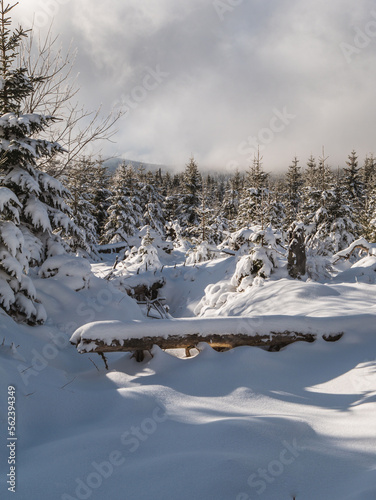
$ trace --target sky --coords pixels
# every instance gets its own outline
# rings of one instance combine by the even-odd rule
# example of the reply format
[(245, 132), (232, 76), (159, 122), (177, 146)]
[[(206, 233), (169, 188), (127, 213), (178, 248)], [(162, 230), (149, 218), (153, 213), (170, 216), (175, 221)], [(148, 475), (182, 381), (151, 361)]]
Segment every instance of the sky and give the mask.
[(356, 149), (361, 163), (367, 154), (376, 152), (375, 135), (376, 105), (375, 92), (376, 70), (376, 6), (372, 0), (203, 0), (178, 1), (174, 0), (107, 0), (101, 3), (90, 0), (21, 0), (12, 17), (28, 29), (34, 17), (34, 32), (44, 34), (53, 21), (52, 32), (59, 35), (64, 51), (72, 44), (78, 51), (75, 67), (80, 88), (79, 99), (90, 110), (102, 105), (104, 115), (114, 107), (127, 112), (118, 123), (113, 143), (103, 144), (103, 153), (143, 162), (169, 165), (180, 171), (193, 155), (200, 169), (213, 169), (227, 173), (249, 167), (259, 146), (265, 171), (284, 172), (296, 154), (303, 167), (310, 155), (320, 157), (324, 145), (328, 164), (335, 168), (343, 165), (352, 149)]

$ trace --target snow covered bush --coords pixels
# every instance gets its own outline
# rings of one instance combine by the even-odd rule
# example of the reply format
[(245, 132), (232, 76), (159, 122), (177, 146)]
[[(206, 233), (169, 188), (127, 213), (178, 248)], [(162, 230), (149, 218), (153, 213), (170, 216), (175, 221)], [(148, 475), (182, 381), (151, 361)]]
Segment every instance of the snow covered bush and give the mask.
[[(158, 231), (152, 228), (151, 226), (146, 225), (141, 228), (138, 234), (138, 238), (144, 238), (149, 231), (149, 237), (153, 240), (152, 242), (153, 246), (157, 248), (159, 257), (166, 256), (163, 254), (171, 254), (174, 248), (174, 244), (171, 240), (166, 241), (165, 237), (161, 235)], [(135, 241), (130, 239), (129, 241)]]
[(271, 274), (275, 268), (279, 267), (279, 258), (280, 252), (278, 246), (281, 238), (279, 234), (274, 232), (270, 225), (265, 229), (260, 229), (253, 234), (250, 239), (255, 244), (249, 254), (241, 257), (236, 266), (235, 272), (230, 283), (237, 288), (235, 289), (241, 292), (253, 284), (255, 278), (267, 279)]
[(331, 273), (333, 270), (331, 261), (333, 257), (323, 255), (316, 252), (315, 249), (307, 248), (306, 253), (306, 268), (307, 274), (309, 278), (315, 281), (319, 281), (323, 279), (327, 279), (331, 277)]
[(264, 279), (268, 278), (276, 268), (280, 267), (280, 258), (281, 254), (280, 250), (281, 234), (270, 226), (265, 229), (255, 226), (250, 234), (249, 241), (253, 246), (248, 255), (241, 255), (238, 259), (235, 270), (230, 280), (224, 280), (217, 283), (211, 284), (206, 287), (204, 296), (194, 310), (195, 315), (203, 315), (209, 310), (218, 310), (228, 301), (238, 295), (239, 292), (244, 292), (249, 286), (262, 283)]
[(127, 270), (137, 270), (138, 273), (153, 270), (159, 270), (162, 266), (158, 256), (158, 252), (157, 248), (153, 244), (154, 238), (152, 238), (150, 232), (150, 227), (141, 242), (141, 245), (136, 252), (132, 247), (131, 252), (127, 259), (123, 261), (123, 265), (125, 266)]
[(211, 246), (207, 241), (203, 241), (198, 245), (194, 248), (189, 250), (187, 253), (186, 264), (189, 265), (194, 265), (194, 264), (210, 260), (214, 258), (216, 254), (215, 253), (215, 248), (212, 244)]
[(246, 227), (232, 233), (227, 237), (220, 246), (220, 248), (228, 248), (231, 250), (235, 251), (240, 255), (247, 253), (249, 253), (250, 249), (253, 245), (251, 241), (254, 231), (252, 228)]

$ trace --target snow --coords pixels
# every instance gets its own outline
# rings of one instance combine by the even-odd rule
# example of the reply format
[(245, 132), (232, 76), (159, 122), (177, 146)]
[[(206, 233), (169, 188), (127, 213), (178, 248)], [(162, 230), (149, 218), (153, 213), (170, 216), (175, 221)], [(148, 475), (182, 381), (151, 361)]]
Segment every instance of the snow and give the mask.
[[(175, 249), (172, 254), (160, 257), (166, 284), (162, 291), (176, 319), (154, 320), (145, 318), (135, 300), (102, 278), (111, 271), (112, 262), (90, 265), (87, 260), (66, 256), (57, 256), (47, 260), (38, 279), (34, 279), (37, 295), (46, 309), (48, 318), (43, 326), (31, 327), (16, 323), (4, 313), (0, 314), (0, 421), (5, 426), (7, 408), (5, 396), (9, 385), (16, 386), (17, 438), (17, 483), (15, 496), (8, 492), (4, 473), (0, 478), (1, 498), (70, 500), (75, 499), (190, 500), (194, 499), (247, 500), (262, 498), (269, 500), (373, 500), (376, 496), (376, 426), (376, 353), (374, 285), (376, 258), (371, 256), (339, 270), (337, 278), (317, 283), (283, 277), (280, 268), (272, 277), (241, 292), (232, 291), (223, 305), (202, 309), (200, 318), (194, 317), (193, 310), (204, 297), (206, 287), (229, 283), (236, 267), (236, 257), (225, 257), (184, 267), (185, 251)], [(101, 336), (107, 339), (118, 335), (183, 333), (199, 329), (206, 332), (228, 331), (235, 328), (250, 332), (290, 328), (318, 333), (315, 343), (298, 342), (276, 353), (250, 347), (241, 347), (222, 353), (215, 352), (206, 344), (200, 346), (201, 352), (192, 358), (184, 358), (181, 352), (163, 352), (156, 346), (143, 363), (137, 363), (129, 353), (107, 354), (108, 372), (99, 356), (80, 353), (68, 342), (72, 335)], [(321, 334), (342, 331), (345, 335), (337, 342), (324, 342)], [(1, 469), (7, 471), (7, 450), (4, 444), (0, 449)], [(68, 281), (85, 278), (85, 287), (77, 291)]]
[(59, 194), (60, 195), (66, 192), (66, 190), (59, 180), (58, 180), (44, 172), (40, 172), (42, 173), (39, 173), (39, 181), (44, 190), (47, 191), (51, 190)]
[(40, 277), (47, 278), (56, 276), (61, 278), (61, 282), (73, 290), (77, 291), (86, 287), (89, 286), (90, 280), (92, 275), (91, 271), (91, 267), (88, 261), (83, 258), (76, 257), (71, 255), (64, 254), (62, 255), (58, 255), (48, 258), (41, 267), (39, 273)]
[(9, 310), (10, 305), (15, 301), (15, 297), (14, 292), (7, 282), (5, 277), (7, 277), (4, 272), (0, 270), (0, 277), (5, 279), (1, 279), (0, 282), (0, 297), (1, 305), (2, 305), (4, 309)]
[(335, 262), (339, 260), (341, 258), (348, 258), (357, 246), (361, 246), (364, 248), (362, 249), (367, 249), (370, 254), (372, 254), (376, 252), (375, 245), (368, 242), (363, 238), (359, 238), (351, 243), (348, 248), (347, 248), (336, 253), (333, 257), (333, 261)]
[(22, 247), (24, 242), (24, 238), (22, 233), (13, 222), (7, 221), (1, 221), (0, 224), (2, 239), (4, 244), (11, 254), (14, 257)]
[(7, 208), (11, 201), (12, 202), (16, 205), (21, 206), (21, 205), (16, 195), (9, 189), (5, 187), (0, 187), (0, 212), (4, 212), (3, 211), (6, 206)]
[(11, 255), (7, 250), (3, 249), (2, 250), (0, 246), (0, 257), (2, 268), (11, 276), (16, 276), (18, 281), (22, 280), (21, 279), (22, 273), (22, 268), (18, 260)]
[[(209, 288), (207, 294), (196, 309), (197, 313), (207, 316), (258, 315), (280, 314), (285, 315), (301, 315), (325, 317), (339, 317), (355, 314), (366, 314), (372, 311), (376, 311), (376, 305), (374, 299), (374, 287), (370, 285), (368, 279), (360, 285), (353, 277), (355, 271), (358, 275), (365, 273), (358, 268), (345, 271), (346, 276), (351, 276), (353, 283), (341, 283), (321, 284), (310, 281), (306, 282), (292, 280), (284, 278), (277, 281), (265, 281), (258, 285), (249, 287), (244, 293), (232, 292), (228, 294), (225, 304), (220, 307), (212, 302), (213, 291)], [(372, 269), (373, 277), (376, 278), (376, 274)]]
[(144, 272), (152, 270), (156, 270), (161, 269), (162, 265), (159, 259), (158, 252), (157, 248), (153, 244), (154, 239), (150, 236), (150, 232), (147, 232), (143, 238), (140, 246), (137, 251), (135, 247), (132, 248), (128, 257), (123, 261), (122, 265), (129, 271), (135, 270), (138, 272)]
[(24, 168), (18, 167), (14, 167), (11, 171), (5, 178), (5, 182), (14, 184), (20, 187), (23, 191), (27, 191), (30, 193), (34, 193), (38, 196), (40, 193), (40, 188), (38, 183), (33, 176), (28, 173)]
[(44, 231), (50, 231), (52, 230), (50, 222), (46, 205), (36, 198), (36, 197), (30, 196), (25, 203), (25, 215), (31, 219), (33, 226), (39, 228)]
[(202, 262), (213, 259), (215, 255), (215, 252), (218, 252), (218, 249), (214, 246), (203, 240), (196, 248), (188, 250), (187, 254), (186, 265), (193, 265), (197, 263)]

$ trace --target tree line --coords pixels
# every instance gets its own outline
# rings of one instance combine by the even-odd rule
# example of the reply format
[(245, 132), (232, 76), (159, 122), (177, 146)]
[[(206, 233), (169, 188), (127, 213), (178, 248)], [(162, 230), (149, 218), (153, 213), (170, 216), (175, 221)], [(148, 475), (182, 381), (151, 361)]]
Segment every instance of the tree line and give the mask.
[[(376, 241), (376, 188), (375, 159), (370, 154), (360, 166), (355, 150), (351, 152), (344, 166), (336, 171), (329, 168), (323, 155), (316, 160), (310, 156), (304, 169), (295, 157), (285, 175), (278, 177), (265, 173), (259, 153), (247, 172), (219, 175), (201, 173), (195, 159), (191, 158), (182, 173), (153, 172), (122, 163), (111, 176), (102, 161), (83, 155), (87, 145), (106, 135), (118, 117), (108, 118), (96, 126), (95, 115), (86, 128), (74, 128), (87, 114), (79, 108), (69, 108), (66, 122), (56, 119), (55, 112), (64, 115), (65, 106), (75, 92), (69, 84), (65, 94), (64, 87), (69, 70), (66, 59), (51, 59), (47, 40), (34, 65), (30, 63), (31, 53), (21, 49), (30, 34), (21, 28), (11, 30), (11, 11), (15, 6), (0, 1), (0, 307), (14, 318), (32, 324), (41, 324), (46, 318), (46, 313), (38, 298), (30, 272), (31, 267), (37, 270), (48, 258), (71, 252), (98, 259), (98, 245), (130, 241), (146, 225), (166, 240), (180, 242), (188, 239), (198, 250), (191, 260), (206, 258), (210, 253), (210, 245), (226, 245), (235, 251), (248, 252), (250, 257), (240, 262), (234, 280), (240, 285), (247, 272), (253, 275), (266, 276), (277, 262), (279, 253), (288, 249), (290, 275), (297, 278), (308, 269), (313, 278), (319, 266), (327, 267), (328, 257), (342, 249), (362, 235), (371, 242)], [(71, 154), (66, 154), (71, 144)]]
[(89, 253), (93, 251), (97, 243), (106, 244), (124, 241), (135, 235), (141, 227), (148, 225), (162, 236), (173, 240), (179, 237), (188, 239), (197, 244), (203, 241), (217, 245), (223, 242), (230, 233), (251, 226), (272, 227), (281, 231), (285, 238), (294, 225), (303, 224), (306, 245), (320, 255), (333, 254), (345, 248), (355, 239), (363, 236), (370, 241), (375, 241), (376, 235), (376, 163), (372, 154), (360, 165), (356, 152), (351, 151), (344, 166), (335, 171), (328, 166), (322, 155), (316, 160), (312, 155), (304, 167), (300, 166), (298, 158), (294, 157), (284, 176), (274, 176), (264, 171), (261, 158), (258, 154), (247, 171), (224, 175), (201, 174), (195, 159), (191, 158), (183, 172), (173, 174), (159, 170), (154, 172), (140, 168), (136, 169), (130, 164), (121, 163), (111, 177), (103, 163), (89, 160), (83, 161), (70, 170), (65, 182), (71, 193), (70, 203), (74, 221), (81, 230)]

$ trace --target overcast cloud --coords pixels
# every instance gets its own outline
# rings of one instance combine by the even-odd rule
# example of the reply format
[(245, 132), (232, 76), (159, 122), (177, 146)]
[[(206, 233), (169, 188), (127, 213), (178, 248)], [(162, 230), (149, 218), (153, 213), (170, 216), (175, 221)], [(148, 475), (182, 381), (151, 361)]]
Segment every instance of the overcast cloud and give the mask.
[(375, 152), (376, 7), (371, 0), (193, 0), (182, 2), (174, 0), (108, 0), (101, 2), (90, 0), (22, 0), (14, 12), (26, 27), (35, 13), (35, 25), (45, 31), (53, 13), (55, 18), (53, 29), (68, 48), (71, 38), (78, 49), (77, 69), (81, 88), (80, 99), (91, 109), (102, 103), (107, 111), (114, 105), (127, 107), (128, 111), (119, 125), (115, 144), (105, 146), (104, 152), (144, 162), (174, 165), (181, 170), (193, 153), (201, 169), (207, 167), (227, 171), (248, 166), (252, 160), (254, 144), (260, 143), (266, 171), (285, 171), (295, 153), (304, 165), (309, 155), (319, 156), (324, 144), (331, 166), (342, 165), (354, 147), (362, 160), (368, 152)]

